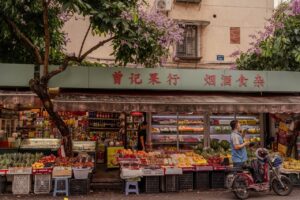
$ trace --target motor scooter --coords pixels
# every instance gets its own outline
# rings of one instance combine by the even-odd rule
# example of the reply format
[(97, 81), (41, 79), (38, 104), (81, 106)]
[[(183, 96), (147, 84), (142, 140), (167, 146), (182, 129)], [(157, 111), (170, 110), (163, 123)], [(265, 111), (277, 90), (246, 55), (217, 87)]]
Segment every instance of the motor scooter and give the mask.
[(262, 148), (258, 148), (256, 151), (257, 162), (259, 162), (258, 169), (255, 169), (251, 166), (245, 166), (240, 169), (233, 169), (233, 173), (227, 176), (226, 183), (227, 187), (232, 190), (235, 196), (239, 199), (248, 199), (250, 190), (258, 192), (265, 192), (273, 190), (276, 194), (282, 196), (286, 196), (290, 194), (293, 189), (293, 185), (288, 177), (280, 174), (278, 169), (282, 163), (281, 157), (276, 157), (272, 160), (270, 157), (267, 149)]

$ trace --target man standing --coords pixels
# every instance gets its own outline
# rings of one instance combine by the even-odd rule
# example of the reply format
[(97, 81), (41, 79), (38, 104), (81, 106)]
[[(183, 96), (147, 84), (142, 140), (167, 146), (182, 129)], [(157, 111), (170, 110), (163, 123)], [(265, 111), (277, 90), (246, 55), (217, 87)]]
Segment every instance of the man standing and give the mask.
[(145, 146), (146, 136), (147, 124), (144, 120), (140, 126), (138, 133), (138, 146), (137, 144), (138, 150), (142, 150), (145, 151)]
[(230, 140), (232, 151), (232, 157), (233, 165), (235, 168), (239, 168), (243, 166), (247, 160), (248, 159), (247, 155), (246, 146), (249, 145), (249, 142), (244, 142), (244, 138), (242, 134), (240, 132), (240, 125), (238, 121), (236, 120), (234, 120), (230, 122), (230, 125), (232, 129), (231, 140)]

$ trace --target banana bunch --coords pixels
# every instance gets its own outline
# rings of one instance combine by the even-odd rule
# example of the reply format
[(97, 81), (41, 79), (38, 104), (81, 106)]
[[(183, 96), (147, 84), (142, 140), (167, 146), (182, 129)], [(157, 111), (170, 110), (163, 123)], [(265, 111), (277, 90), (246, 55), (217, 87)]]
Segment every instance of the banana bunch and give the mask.
[(36, 163), (32, 164), (32, 168), (35, 169), (43, 169), (45, 167), (44, 164), (45, 163), (35, 162)]

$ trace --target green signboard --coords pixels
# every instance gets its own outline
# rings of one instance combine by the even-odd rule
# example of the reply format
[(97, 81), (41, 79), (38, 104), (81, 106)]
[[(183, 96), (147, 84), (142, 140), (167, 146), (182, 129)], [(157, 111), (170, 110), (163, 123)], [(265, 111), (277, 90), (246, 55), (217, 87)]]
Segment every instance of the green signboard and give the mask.
[[(286, 72), (264, 71), (249, 71), (227, 70), (186, 69), (147, 68), (113, 68), (81, 67), (70, 67), (64, 72), (54, 77), (49, 83), (49, 87), (74, 88), (105, 89), (120, 89), (161, 90), (173, 90), (196, 91), (207, 91), (250, 92), (300, 92), (300, 72)], [(28, 81), (33, 75), (33, 65), (0, 64), (0, 86), (28, 86)]]

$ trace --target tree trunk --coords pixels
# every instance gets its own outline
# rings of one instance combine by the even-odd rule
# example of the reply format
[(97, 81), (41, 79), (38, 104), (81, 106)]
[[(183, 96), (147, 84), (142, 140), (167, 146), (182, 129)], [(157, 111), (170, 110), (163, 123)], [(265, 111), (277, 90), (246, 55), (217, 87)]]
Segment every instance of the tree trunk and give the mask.
[(71, 157), (72, 155), (72, 138), (69, 129), (63, 120), (59, 115), (59, 114), (54, 111), (53, 103), (52, 103), (49, 95), (48, 90), (47, 84), (42, 84), (38, 77), (30, 80), (29, 84), (32, 91), (37, 94), (41, 101), (45, 109), (57, 127), (60, 132), (61, 133), (65, 148), (66, 156)]

